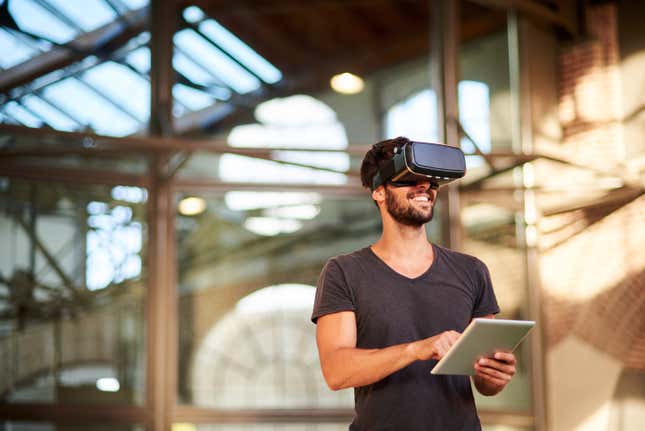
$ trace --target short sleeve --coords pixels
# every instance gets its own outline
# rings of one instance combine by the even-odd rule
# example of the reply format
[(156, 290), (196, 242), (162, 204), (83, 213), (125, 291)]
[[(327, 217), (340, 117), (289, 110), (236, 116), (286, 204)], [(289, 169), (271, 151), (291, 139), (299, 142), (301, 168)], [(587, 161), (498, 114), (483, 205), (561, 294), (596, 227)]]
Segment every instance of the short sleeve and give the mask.
[(330, 259), (326, 264), (321, 273), (318, 281), (312, 315), (311, 319), (313, 323), (317, 323), (317, 319), (323, 315), (330, 314), (342, 311), (355, 311), (356, 309), (352, 293), (342, 269), (336, 259)]
[(483, 262), (477, 260), (477, 293), (472, 315), (473, 318), (485, 316), (491, 314), (496, 314), (500, 311), (493, 288), (489, 270)]

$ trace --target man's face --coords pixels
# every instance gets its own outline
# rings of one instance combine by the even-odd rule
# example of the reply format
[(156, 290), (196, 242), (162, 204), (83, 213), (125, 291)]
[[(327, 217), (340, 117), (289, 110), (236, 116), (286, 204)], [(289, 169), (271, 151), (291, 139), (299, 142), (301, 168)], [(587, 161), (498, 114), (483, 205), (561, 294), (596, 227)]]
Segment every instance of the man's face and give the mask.
[(405, 225), (417, 227), (429, 222), (433, 216), (433, 207), (437, 194), (437, 190), (431, 189), (430, 184), (426, 181), (420, 181), (415, 186), (399, 187), (394, 187), (389, 184), (385, 184), (385, 203), (388, 213), (398, 222)]

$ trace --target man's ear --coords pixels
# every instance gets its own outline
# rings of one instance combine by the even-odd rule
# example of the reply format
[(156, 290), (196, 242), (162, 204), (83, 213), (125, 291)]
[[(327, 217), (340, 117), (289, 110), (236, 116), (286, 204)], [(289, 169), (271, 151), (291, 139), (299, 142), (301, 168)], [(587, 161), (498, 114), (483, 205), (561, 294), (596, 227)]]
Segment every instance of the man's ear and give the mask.
[(385, 200), (385, 194), (384, 185), (379, 185), (376, 189), (372, 191), (372, 197), (377, 203)]

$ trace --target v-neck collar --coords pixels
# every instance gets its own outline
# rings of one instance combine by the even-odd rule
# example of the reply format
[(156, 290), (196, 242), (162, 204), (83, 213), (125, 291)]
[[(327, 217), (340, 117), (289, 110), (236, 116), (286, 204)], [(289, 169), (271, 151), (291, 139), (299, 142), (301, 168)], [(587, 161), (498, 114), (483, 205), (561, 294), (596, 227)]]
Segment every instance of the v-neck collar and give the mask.
[(435, 245), (431, 243), (433, 251), (433, 261), (429, 266), (423, 273), (416, 277), (409, 277), (397, 271), (388, 264), (373, 251), (371, 246), (366, 247), (367, 253), (377, 260), (381, 266), (385, 267), (386, 270), (390, 272), (396, 276), (405, 280), (405, 281), (412, 282), (419, 280), (429, 275), (432, 270), (435, 266), (437, 262), (439, 256), (438, 249)]

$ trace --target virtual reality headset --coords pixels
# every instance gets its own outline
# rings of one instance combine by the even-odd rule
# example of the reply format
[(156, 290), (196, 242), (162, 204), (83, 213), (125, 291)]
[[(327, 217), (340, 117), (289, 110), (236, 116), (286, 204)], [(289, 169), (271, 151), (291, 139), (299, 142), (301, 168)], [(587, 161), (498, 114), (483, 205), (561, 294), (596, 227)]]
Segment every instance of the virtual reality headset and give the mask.
[(395, 150), (394, 157), (385, 164), (373, 178), (372, 190), (387, 182), (395, 186), (413, 186), (419, 181), (430, 181), (432, 187), (435, 188), (463, 177), (466, 172), (465, 158), (463, 153), (459, 148), (435, 143), (415, 142), (410, 142)]

